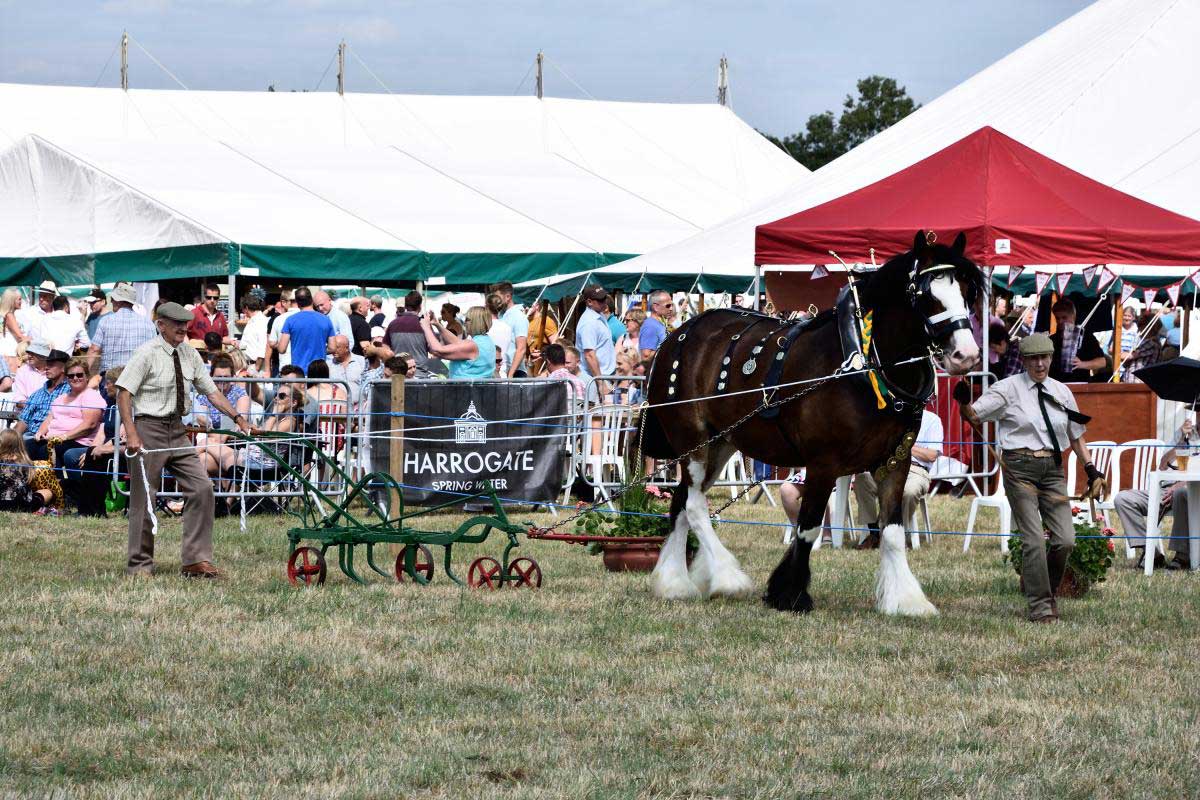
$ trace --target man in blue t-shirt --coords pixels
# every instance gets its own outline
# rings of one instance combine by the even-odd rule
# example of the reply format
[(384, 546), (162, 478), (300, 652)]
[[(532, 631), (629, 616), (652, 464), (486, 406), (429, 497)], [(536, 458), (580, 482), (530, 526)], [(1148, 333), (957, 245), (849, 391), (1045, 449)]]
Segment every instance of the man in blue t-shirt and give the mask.
[(639, 338), (639, 349), (643, 360), (653, 357), (667, 336), (666, 321), (674, 314), (674, 305), (670, 293), (664, 290), (656, 290), (648, 295), (649, 314), (640, 329)]
[(313, 296), (309, 289), (302, 287), (294, 293), (294, 299), (300, 311), (287, 318), (282, 327), (276, 346), (278, 352), (285, 353), (291, 345), (291, 362), (306, 372), (311, 361), (324, 360), (330, 345), (330, 340), (335, 334), (335, 328), (329, 318), (313, 309)]
[[(576, 326), (576, 347), (581, 353), (580, 367), (583, 373), (592, 377), (614, 374), (616, 366), (615, 348), (610, 331), (603, 315), (607, 308), (608, 293), (602, 288), (597, 286), (587, 286), (582, 293), (586, 308)], [(589, 384), (588, 395), (593, 400), (608, 393), (606, 382), (595, 380)]]
[(513, 286), (511, 282), (504, 281), (491, 286), (489, 291), (499, 294), (504, 303), (505, 309), (499, 318), (513, 330), (513, 336), (507, 348), (505, 356), (508, 364), (508, 377), (528, 377), (528, 369), (526, 363), (526, 357), (528, 350), (528, 337), (529, 323), (523, 307), (513, 302)]

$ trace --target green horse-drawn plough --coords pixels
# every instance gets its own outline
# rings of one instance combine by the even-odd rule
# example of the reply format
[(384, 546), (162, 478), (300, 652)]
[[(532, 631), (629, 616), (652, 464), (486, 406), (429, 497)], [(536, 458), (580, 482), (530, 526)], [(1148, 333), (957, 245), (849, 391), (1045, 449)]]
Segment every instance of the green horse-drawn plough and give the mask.
[[(333, 456), (325, 452), (317, 439), (255, 430), (253, 438), (235, 431), (220, 431), (231, 438), (258, 445), (264, 455), (278, 464), (279, 472), (298, 485), (304, 494), (286, 510), (300, 520), (300, 525), (287, 530), (290, 552), (287, 562), (287, 577), (294, 586), (323, 584), (327, 574), (326, 552), (335, 547), (340, 571), (356, 582), (367, 583), (355, 570), (356, 548), (364, 546), (367, 566), (380, 575), (402, 582), (409, 580), (424, 586), (434, 577), (434, 561), (431, 546), (444, 549), (443, 571), (455, 583), (476, 588), (497, 589), (506, 586), (536, 588), (542, 584), (542, 572), (535, 560), (525, 557), (510, 559), (513, 549), (519, 546), (517, 535), (530, 527), (511, 523), (493, 489), (404, 514), (401, 485), (388, 473), (371, 472), (354, 481)], [(494, 530), (508, 536), (500, 561), (488, 556), (476, 558), (468, 568), (465, 584), (452, 569), (452, 547), (457, 544), (475, 544), (485, 542)], [(492, 513), (472, 516), (451, 531), (425, 529), (429, 515), (442, 510), (480, 501), (490, 502)], [(377, 565), (375, 549), (378, 544), (400, 546), (390, 572)], [(302, 446), (306, 452), (301, 462), (318, 468), (307, 474), (276, 447), (282, 445), (286, 450)], [(348, 488), (336, 497), (322, 490), (323, 481), (310, 480), (309, 474), (324, 475), (325, 479)], [(381, 500), (390, 494), (400, 513), (391, 513)]]

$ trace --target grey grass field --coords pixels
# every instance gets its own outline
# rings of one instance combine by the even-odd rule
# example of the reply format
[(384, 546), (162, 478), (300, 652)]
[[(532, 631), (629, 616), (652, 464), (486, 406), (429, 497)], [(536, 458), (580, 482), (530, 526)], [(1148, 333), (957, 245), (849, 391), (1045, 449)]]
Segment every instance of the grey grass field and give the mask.
[[(1160, 573), (1149, 579), (1121, 563), (1086, 599), (1062, 601), (1063, 623), (1053, 627), (1026, 624), (1014, 572), (1000, 560), (996, 539), (980, 539), (963, 555), (960, 537), (941, 537), (910, 556), (914, 570), (942, 614), (934, 619), (888, 619), (871, 610), (877, 554), (823, 548), (813, 556), (815, 613), (801, 617), (769, 611), (756, 598), (668, 604), (651, 597), (645, 576), (610, 574), (580, 546), (526, 542), (519, 552), (539, 560), (547, 581), (541, 591), (464, 592), (439, 575), (430, 588), (383, 581), (361, 588), (332, 568), (326, 586), (298, 591), (284, 579), (285, 518), (254, 518), (244, 534), (233, 519), (217, 522), (217, 560), (229, 577), (218, 583), (189, 583), (178, 577), (179, 521), (165, 521), (159, 544), (160, 574), (151, 579), (123, 579), (124, 522), (61, 520), (0, 516), (0, 602), (5, 610), (1, 654), (0, 797), (260, 797), (835, 798), (910, 797), (1019, 798), (1190, 797), (1200, 796), (1200, 576)], [(719, 530), (761, 588), (781, 552), (780, 528), (724, 524)], [(934, 498), (934, 529), (960, 529), (967, 502)], [(502, 541), (457, 552), (459, 574), (476, 554), (500, 555)], [(738, 505), (734, 518), (778, 521), (778, 510)]]

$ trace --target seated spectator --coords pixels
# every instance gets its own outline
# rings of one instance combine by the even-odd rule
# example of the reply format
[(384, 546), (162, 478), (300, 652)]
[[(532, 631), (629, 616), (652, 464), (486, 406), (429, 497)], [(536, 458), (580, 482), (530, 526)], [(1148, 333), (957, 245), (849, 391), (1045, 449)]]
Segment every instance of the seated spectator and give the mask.
[(67, 391), (59, 394), (52, 399), (49, 410), (34, 437), (39, 442), (54, 443), (55, 465), (60, 468), (67, 465), (66, 452), (74, 448), (86, 448), (100, 443), (103, 439), (103, 413), (108, 407), (99, 391), (88, 386), (90, 376), (87, 358), (74, 358), (67, 363), (65, 372)]
[[(226, 434), (210, 433), (197, 435), (196, 450), (209, 475), (215, 477), (228, 477), (238, 458), (236, 449), (228, 444)], [(211, 375), (230, 404), (240, 415), (248, 416), (250, 409), (250, 399), (241, 384), (227, 380), (234, 377), (234, 364), (227, 354), (219, 354), (212, 359), (210, 366)], [(230, 420), (222, 421), (222, 412), (213, 405), (206, 396), (197, 395), (194, 404), (194, 424), (209, 430), (234, 427)], [(217, 506), (218, 514), (227, 511), (227, 507), (218, 501)]]
[[(1173, 515), (1172, 536), (1166, 549), (1174, 552), (1173, 560), (1166, 563), (1166, 568), (1172, 570), (1185, 570), (1189, 568), (1189, 544), (1187, 488), (1184, 482), (1172, 484), (1163, 494), (1160, 518), (1167, 515)], [(1147, 531), (1149, 493), (1143, 490), (1127, 489), (1118, 492), (1114, 499), (1114, 504), (1130, 547), (1142, 551), (1138, 566), (1143, 566), (1147, 544), (1146, 535), (1157, 536), (1159, 531)], [(1178, 448), (1186, 445), (1195, 432), (1194, 424), (1189, 418), (1182, 425), (1177, 434), (1175, 447), (1166, 451), (1160, 459), (1159, 469), (1166, 469), (1175, 467), (1175, 456)]]
[[(943, 451), (944, 436), (942, 422), (937, 415), (925, 408), (916, 440), (912, 448), (911, 466), (905, 483), (902, 502), (902, 521), (905, 528), (909, 526), (920, 499), (928, 494), (930, 483), (930, 472), (937, 458)], [(879, 547), (880, 534), (878, 486), (872, 474), (865, 472), (854, 476), (854, 490), (858, 511), (857, 525), (869, 528), (869, 534), (858, 544), (858, 549), (874, 549)]]
[(32, 394), (26, 402), (14, 427), (25, 439), (25, 447), (33, 459), (47, 459), (46, 438), (35, 438), (41, 430), (54, 400), (68, 392), (70, 387), (64, 376), (65, 365), (71, 357), (59, 350), (50, 350), (45, 360), (45, 385)]
[[(542, 356), (546, 363), (549, 372), (546, 377), (551, 380), (562, 380), (567, 382), (568, 390), (568, 400), (572, 403), (581, 404), (583, 400), (585, 391), (583, 383), (578, 376), (578, 352), (574, 347), (568, 349), (573, 352), (573, 356), (569, 353), (567, 348), (560, 344), (549, 344), (542, 349)], [(574, 361), (574, 370), (572, 370), (568, 362), (572, 357)]]
[(214, 331), (210, 331), (204, 334), (203, 343), (203, 348), (201, 354), (205, 361), (211, 364), (213, 357), (224, 352), (223, 343), (221, 335)]
[(22, 361), (13, 378), (12, 391), (14, 400), (21, 405), (46, 384), (45, 368), (46, 364), (45, 358), (50, 354), (50, 348), (42, 341), (30, 343), (21, 342), (18, 346), (18, 355)]
[(641, 383), (630, 379), (642, 363), (637, 350), (631, 349), (623, 351), (618, 351), (616, 357), (616, 370), (615, 374), (619, 377), (612, 382), (612, 391), (608, 397), (607, 401), (619, 404), (632, 402), (632, 396)]
[(30, 483), (34, 470), (30, 457), (26, 451), (22, 437), (13, 429), (0, 430), (0, 511), (21, 512), (33, 512), (47, 507), (54, 497), (49, 489), (33, 489)]
[(388, 359), (383, 366), (383, 377), (389, 379), (398, 374), (403, 374), (408, 378), (412, 372), (415, 376), (416, 366), (415, 359), (409, 354), (405, 353), (401, 353)]
[(434, 334), (432, 315), (421, 317), (420, 322), (429, 352), (433, 355), (449, 362), (451, 379), (470, 380), (488, 379), (495, 377), (502, 358), (502, 353), (488, 333), (494, 321), (492, 313), (481, 305), (468, 309), (465, 330), (466, 338), (461, 339), (446, 327), (441, 328), (440, 336)]
[(321, 381), (328, 380), (330, 376), (329, 364), (324, 360), (314, 360), (307, 366), (306, 375), (310, 382), (307, 391), (308, 397), (318, 403), (330, 401), (344, 401), (348, 399), (345, 389), (341, 385), (330, 383), (317, 383), (312, 381)]
[[(67, 497), (75, 504), (81, 516), (107, 517), (104, 500), (110, 483), (111, 460), (117, 445), (124, 439), (115, 402), (103, 411), (101, 432), (97, 438), (97, 443), (86, 447), (78, 447), (67, 449), (60, 465), (64, 473), (63, 487)], [(103, 387), (111, 398), (116, 396), (115, 385), (124, 367), (112, 367), (103, 376)]]
[[(305, 393), (299, 386), (285, 384), (275, 395), (271, 409), (267, 414), (261, 429), (267, 432), (280, 434), (301, 432), (304, 426), (306, 398)], [(280, 467), (279, 460), (267, 454), (267, 450), (278, 454), (291, 464), (295, 461), (291, 456), (292, 447), (287, 440), (272, 442), (269, 436), (249, 445), (240, 452), (238, 460), (243, 467), (254, 472), (257, 479), (261, 479), (266, 475), (276, 475)]]

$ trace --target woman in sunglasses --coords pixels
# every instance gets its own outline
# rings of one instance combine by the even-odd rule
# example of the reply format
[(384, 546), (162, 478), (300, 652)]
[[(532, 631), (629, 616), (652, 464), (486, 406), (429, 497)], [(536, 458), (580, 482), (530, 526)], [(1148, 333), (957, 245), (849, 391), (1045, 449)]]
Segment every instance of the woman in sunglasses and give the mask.
[(65, 371), (68, 391), (54, 399), (47, 415), (34, 438), (46, 441), (55, 440), (55, 465), (66, 466), (64, 462), (66, 451), (73, 448), (88, 448), (103, 440), (102, 425), (102, 414), (107, 405), (99, 391), (89, 387), (90, 370), (88, 360), (84, 358), (74, 358), (68, 361)]

